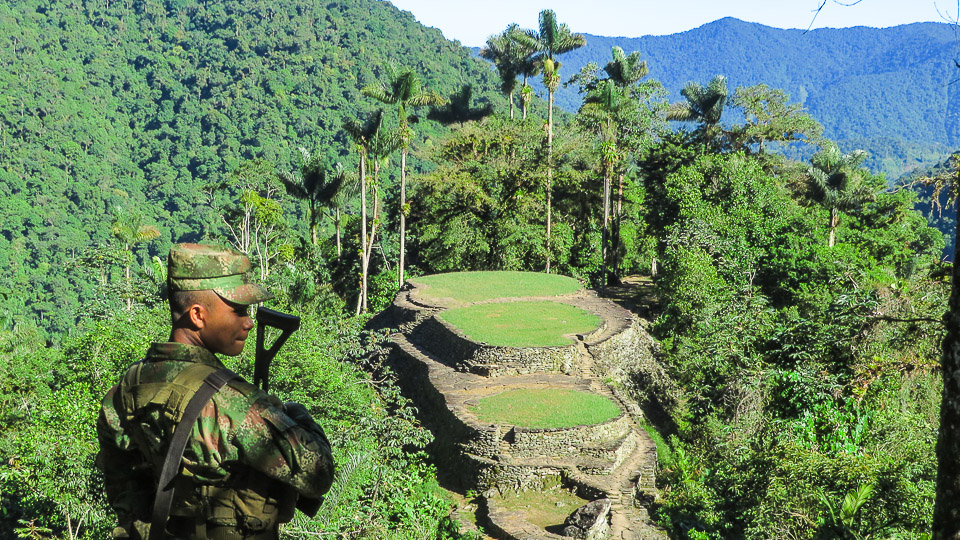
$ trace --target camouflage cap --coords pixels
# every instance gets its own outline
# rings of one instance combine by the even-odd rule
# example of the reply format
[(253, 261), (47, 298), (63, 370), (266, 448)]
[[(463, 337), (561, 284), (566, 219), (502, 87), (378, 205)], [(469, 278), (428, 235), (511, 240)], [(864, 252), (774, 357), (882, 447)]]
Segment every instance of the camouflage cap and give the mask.
[(188, 291), (211, 290), (225, 300), (238, 304), (245, 305), (262, 302), (273, 298), (272, 294), (258, 284), (251, 282), (249, 275), (251, 267), (248, 257), (235, 249), (199, 244), (181, 243), (171, 247), (168, 260), (168, 286), (171, 291)]

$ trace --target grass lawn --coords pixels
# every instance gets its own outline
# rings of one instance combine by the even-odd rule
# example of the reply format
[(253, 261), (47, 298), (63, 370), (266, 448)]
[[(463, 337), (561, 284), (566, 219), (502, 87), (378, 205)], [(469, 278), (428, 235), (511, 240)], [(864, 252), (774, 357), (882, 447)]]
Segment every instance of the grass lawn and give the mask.
[(486, 272), (456, 272), (412, 278), (410, 281), (424, 286), (419, 292), (426, 300), (450, 300), (460, 303), (466, 303), (499, 298), (539, 296), (554, 296), (572, 293), (582, 288), (577, 280), (569, 277), (543, 273), (511, 271), (490, 271)]
[(439, 314), (441, 318), (459, 329), (472, 340), (495, 346), (531, 347), (559, 346), (568, 345), (573, 342), (572, 338), (564, 337), (564, 334), (586, 333), (597, 329), (601, 324), (601, 319), (597, 316), (574, 306), (551, 301), (515, 301), (510, 302), (478, 304), (450, 309)]
[(617, 404), (605, 396), (570, 389), (513, 389), (481, 399), (477, 405), (471, 409), (481, 422), (500, 423), (523, 427), (549, 429), (598, 424), (616, 418), (621, 412)]

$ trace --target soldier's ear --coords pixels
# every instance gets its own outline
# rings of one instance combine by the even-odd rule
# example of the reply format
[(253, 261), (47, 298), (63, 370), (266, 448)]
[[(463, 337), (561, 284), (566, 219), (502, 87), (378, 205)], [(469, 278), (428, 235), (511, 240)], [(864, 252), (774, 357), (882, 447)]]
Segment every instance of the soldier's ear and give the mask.
[(195, 303), (188, 307), (185, 314), (194, 328), (198, 330), (203, 329), (207, 324), (209, 311), (203, 304)]

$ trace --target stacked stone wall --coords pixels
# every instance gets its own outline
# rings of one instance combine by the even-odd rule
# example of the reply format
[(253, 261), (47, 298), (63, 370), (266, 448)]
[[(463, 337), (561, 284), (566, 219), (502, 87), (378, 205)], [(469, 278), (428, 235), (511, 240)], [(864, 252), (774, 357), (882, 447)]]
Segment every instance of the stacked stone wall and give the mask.
[[(435, 434), (432, 450), (449, 485), (482, 492), (488, 505), (489, 530), (502, 538), (544, 539), (558, 537), (497, 506), (494, 495), (512, 491), (541, 491), (561, 485), (588, 501), (608, 497), (614, 500), (618, 519), (650, 520), (644, 510), (655, 498), (656, 448), (636, 422), (642, 422), (642, 412), (629, 396), (656, 392), (670, 382), (657, 363), (658, 349), (637, 318), (625, 310), (586, 293), (562, 300), (600, 315), (605, 325), (589, 333), (576, 336), (579, 342), (564, 347), (495, 347), (468, 339), (461, 331), (439, 318), (442, 308), (413, 301), (415, 291), (400, 291), (392, 308), (382, 317), (404, 334), (393, 337), (390, 359), (405, 394), (415, 402), (424, 425)], [(612, 396), (621, 413), (605, 423), (556, 429), (527, 428), (495, 423), (481, 423), (472, 409), (483, 397), (514, 388), (561, 388)], [(599, 382), (599, 374), (619, 382), (622, 391)], [(619, 531), (628, 531), (621, 520)], [(638, 511), (628, 510), (638, 504)]]
[(618, 417), (605, 423), (593, 425), (582, 425), (570, 428), (554, 429), (540, 429), (517, 427), (513, 428), (513, 439), (509, 446), (509, 451), (513, 456), (524, 457), (557, 456), (568, 456), (581, 454), (581, 448), (598, 442), (622, 437), (629, 429), (629, 419), (622, 412)]
[(668, 375), (658, 360), (660, 352), (659, 346), (639, 322), (635, 321), (632, 325), (600, 342), (584, 344), (598, 369), (614, 380), (631, 389), (631, 394), (642, 400), (655, 399), (669, 410), (676, 403), (680, 394), (675, 382)]
[(544, 490), (558, 483), (567, 476), (566, 468), (558, 466), (551, 466), (547, 463), (509, 463), (471, 454), (464, 454), (464, 464), (477, 472), (475, 489), (482, 491), (492, 490), (498, 493), (503, 493), (511, 491)]
[(432, 316), (422, 320), (411, 336), (412, 340), (426, 349), (454, 369), (488, 377), (509, 375), (556, 372), (571, 373), (580, 368), (582, 360), (575, 343), (568, 346), (527, 348), (495, 346), (475, 342), (469, 339), (453, 326), (436, 316)]

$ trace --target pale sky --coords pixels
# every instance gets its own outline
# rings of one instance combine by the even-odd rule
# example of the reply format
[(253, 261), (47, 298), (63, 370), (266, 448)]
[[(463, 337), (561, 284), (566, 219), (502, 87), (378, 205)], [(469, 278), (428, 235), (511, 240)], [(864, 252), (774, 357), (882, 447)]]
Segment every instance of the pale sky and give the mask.
[(559, 22), (566, 23), (576, 32), (615, 37), (638, 37), (646, 35), (663, 35), (686, 31), (727, 16), (780, 28), (807, 28), (813, 20), (813, 29), (858, 26), (887, 27), (923, 21), (945, 22), (940, 13), (956, 20), (959, 0), (829, 0), (814, 21), (814, 13), (823, 0), (577, 0), (492, 0), (464, 2), (460, 0), (390, 0), (397, 8), (411, 12), (424, 25), (439, 28), (448, 39), (458, 39), (465, 46), (482, 46), (490, 35), (500, 32), (513, 22), (525, 28), (537, 28), (539, 11), (549, 8), (555, 10)]

